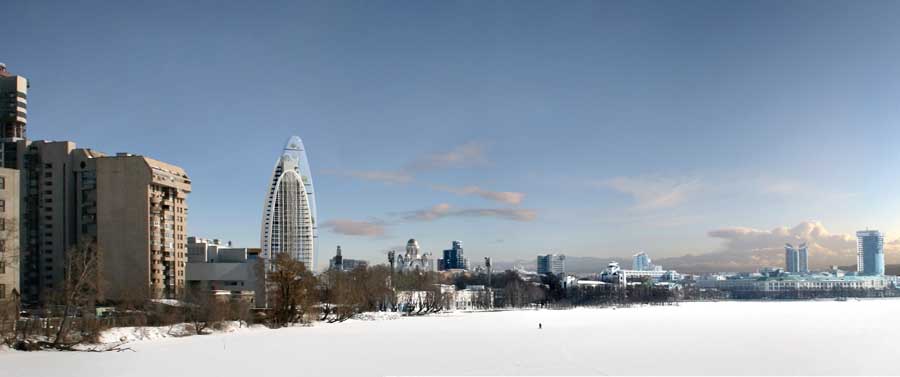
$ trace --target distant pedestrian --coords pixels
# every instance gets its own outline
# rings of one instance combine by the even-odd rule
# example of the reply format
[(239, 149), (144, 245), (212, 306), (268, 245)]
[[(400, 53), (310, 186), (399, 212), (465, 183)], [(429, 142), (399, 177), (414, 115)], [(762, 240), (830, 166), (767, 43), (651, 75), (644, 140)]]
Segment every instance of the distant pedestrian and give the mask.
[(542, 329), (542, 325), (543, 324), (539, 323), (539, 330)]

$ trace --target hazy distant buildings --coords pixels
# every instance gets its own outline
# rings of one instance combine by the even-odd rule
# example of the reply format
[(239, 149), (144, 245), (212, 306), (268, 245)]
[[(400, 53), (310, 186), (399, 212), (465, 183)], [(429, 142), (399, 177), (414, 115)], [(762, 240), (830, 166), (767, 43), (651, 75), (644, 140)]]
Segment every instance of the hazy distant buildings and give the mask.
[(438, 261), (438, 268), (440, 271), (453, 270), (468, 270), (468, 259), (464, 256), (463, 249), (461, 245), (461, 241), (453, 241), (451, 249), (443, 250), (443, 258)]
[(809, 274), (808, 261), (808, 245), (804, 242), (799, 245), (799, 247), (795, 247), (789, 243), (785, 244), (785, 270), (789, 273)]
[(839, 296), (852, 296), (865, 295), (865, 291), (875, 291), (887, 289), (892, 286), (891, 282), (883, 277), (863, 276), (838, 276), (829, 274), (800, 276), (796, 275), (733, 277), (710, 279), (700, 279), (697, 283), (697, 288), (714, 289), (729, 292), (732, 298), (760, 298), (764, 297), (781, 298), (799, 298)]
[(876, 230), (857, 231), (857, 272), (864, 275), (879, 276), (883, 276), (885, 272), (885, 268), (883, 242), (883, 234)]
[(558, 254), (537, 255), (537, 270), (538, 274), (544, 274), (565, 275), (565, 255)]
[(358, 267), (364, 267), (368, 266), (368, 262), (364, 260), (352, 259), (342, 257), (342, 251), (340, 246), (337, 246), (336, 253), (334, 257), (330, 259), (329, 266), (330, 269), (335, 269), (341, 271), (351, 271)]
[(316, 207), (311, 173), (302, 140), (294, 135), (288, 141), (277, 161), (268, 185), (263, 212), (261, 235), (261, 246), (264, 258), (272, 258), (278, 253), (287, 253), (297, 260), (303, 262), (309, 270), (316, 271), (316, 246), (317, 228)]

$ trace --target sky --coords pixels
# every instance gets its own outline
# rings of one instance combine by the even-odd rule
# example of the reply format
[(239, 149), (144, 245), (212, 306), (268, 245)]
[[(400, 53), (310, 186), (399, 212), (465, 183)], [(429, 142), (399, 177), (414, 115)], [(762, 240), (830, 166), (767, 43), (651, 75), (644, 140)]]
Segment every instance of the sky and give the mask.
[(286, 2), (158, 1), (143, 3), (8, 0), (4, 5), (5, 37), (0, 61), (30, 80), (28, 138), (71, 141), (100, 151), (139, 153), (186, 168), (193, 181), (187, 232), (194, 236), (231, 240), (242, 246), (258, 246), (263, 199), (271, 171), (288, 137), (303, 138), (314, 177), (319, 215), (319, 265), (341, 244), (345, 257), (381, 262), (386, 252), (416, 237), (426, 252), (438, 253), (460, 239), (470, 260), (533, 261), (535, 254), (553, 252), (582, 257), (619, 258), (643, 250), (658, 260), (738, 266), (775, 262), (784, 242), (813, 241), (810, 264), (852, 262), (853, 232), (867, 228), (883, 230), (891, 246), (900, 235), (897, 165), (900, 160), (900, 28), (896, 22), (900, 4), (886, 1), (678, 1), (643, 2), (361, 1)]

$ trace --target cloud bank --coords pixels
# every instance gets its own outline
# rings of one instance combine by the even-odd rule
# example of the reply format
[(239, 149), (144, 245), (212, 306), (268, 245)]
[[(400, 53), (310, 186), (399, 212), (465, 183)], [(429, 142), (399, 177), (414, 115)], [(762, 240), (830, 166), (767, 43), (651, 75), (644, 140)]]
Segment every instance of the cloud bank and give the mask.
[(386, 234), (384, 222), (378, 220), (372, 221), (362, 221), (347, 219), (329, 220), (323, 224), (323, 228), (327, 229), (334, 233), (353, 236), (379, 237)]
[[(696, 272), (723, 271), (754, 271), (762, 267), (784, 267), (784, 243), (798, 244), (807, 241), (809, 248), (809, 264), (812, 269), (824, 269), (831, 265), (848, 266), (856, 264), (856, 235), (830, 233), (821, 222), (815, 221), (805, 221), (793, 227), (780, 227), (770, 230), (761, 230), (744, 227), (735, 227), (716, 229), (708, 232), (708, 236), (723, 240), (723, 245), (719, 250), (709, 253), (696, 255), (692, 254), (671, 258), (661, 258), (656, 261), (668, 268)], [(893, 262), (900, 260), (900, 241), (886, 242), (885, 247), (886, 260)]]
[(537, 216), (536, 212), (529, 209), (507, 208), (455, 208), (446, 203), (442, 203), (436, 205), (431, 208), (408, 212), (401, 214), (403, 219), (409, 221), (430, 221), (450, 217), (490, 217), (516, 221), (526, 222), (535, 220)]

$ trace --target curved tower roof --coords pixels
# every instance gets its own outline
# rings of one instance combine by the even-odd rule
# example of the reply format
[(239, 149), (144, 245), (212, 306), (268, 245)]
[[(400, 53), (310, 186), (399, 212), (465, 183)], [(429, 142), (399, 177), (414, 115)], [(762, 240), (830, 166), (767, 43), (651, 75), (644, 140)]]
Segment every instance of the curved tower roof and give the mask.
[(309, 167), (308, 161), (302, 141), (299, 137), (293, 136), (288, 141), (276, 163), (266, 192), (262, 219), (261, 240), (262, 255), (269, 259), (277, 253), (286, 252), (306, 265), (309, 270), (314, 271), (316, 266), (317, 248), (316, 241), (317, 235), (316, 208), (313, 182)]

